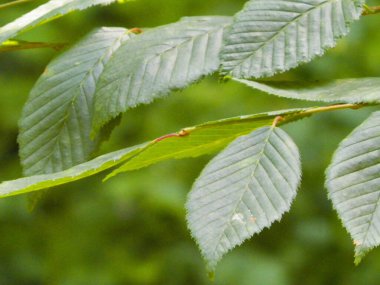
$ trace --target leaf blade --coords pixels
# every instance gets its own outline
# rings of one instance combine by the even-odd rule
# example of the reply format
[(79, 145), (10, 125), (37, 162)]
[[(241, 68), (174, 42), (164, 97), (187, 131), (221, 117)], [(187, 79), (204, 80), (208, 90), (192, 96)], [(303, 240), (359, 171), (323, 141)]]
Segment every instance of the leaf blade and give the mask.
[(175, 89), (181, 89), (207, 75), (216, 71), (219, 66), (218, 54), (222, 44), (222, 39), (225, 27), (230, 24), (230, 17), (194, 17), (184, 18), (176, 23), (148, 30), (120, 48), (108, 65), (99, 83), (95, 101), (96, 115), (94, 119), (94, 132), (98, 131), (102, 126), (112, 118), (127, 110), (140, 104), (148, 104), (153, 100), (164, 96)]
[(100, 141), (99, 135), (94, 140), (90, 139), (90, 135), (93, 112), (93, 100), (96, 83), (104, 69), (104, 66), (123, 42), (128, 40), (132, 35), (124, 28), (101, 28), (92, 32), (72, 48), (51, 62), (32, 90), (28, 100), (25, 105), (19, 125), (20, 129), (19, 137), (20, 155), (25, 175), (45, 174), (63, 170), (88, 160)]
[(363, 1), (341, 0), (308, 0), (304, 1), (292, 0), (277, 0), (273, 1), (261, 0), (249, 0), (241, 12), (237, 14), (230, 32), (226, 37), (225, 44), (221, 55), (222, 63), (222, 73), (239, 78), (258, 78), (266, 76), (271, 76), (278, 72), (282, 72), (295, 67), (301, 63), (310, 61), (313, 57), (322, 55), (325, 49), (335, 46), (337, 39), (349, 33), (349, 24), (358, 19), (361, 14)]
[(270, 225), (275, 221), (279, 220), (283, 214), (289, 210), (291, 203), (295, 196), (300, 180), (301, 173), (298, 149), (288, 135), (281, 130), (272, 126), (258, 129), (248, 135), (238, 138), (208, 164), (196, 181), (188, 197), (188, 201), (186, 205), (188, 225), (201, 250), (211, 270), (215, 269), (217, 263), (225, 253)]
[(356, 262), (358, 264), (365, 254), (373, 248), (380, 244), (380, 189), (379, 185), (380, 177), (380, 128), (378, 127), (380, 122), (380, 112), (374, 112), (369, 118), (352, 132), (340, 145), (335, 153), (331, 164), (326, 172), (326, 187), (329, 193), (329, 197), (345, 227), (350, 234), (354, 242)]
[(233, 80), (253, 88), (276, 96), (294, 99), (310, 101), (332, 102), (355, 103), (380, 103), (380, 78), (374, 77), (367, 78), (342, 79), (338, 80), (314, 81), (258, 81), (233, 78)]

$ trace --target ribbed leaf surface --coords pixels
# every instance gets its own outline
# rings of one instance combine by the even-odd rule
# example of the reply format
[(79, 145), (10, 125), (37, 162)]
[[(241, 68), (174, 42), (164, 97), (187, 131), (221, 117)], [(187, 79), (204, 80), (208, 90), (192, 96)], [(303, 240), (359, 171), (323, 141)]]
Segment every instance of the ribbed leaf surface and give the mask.
[(96, 131), (111, 119), (130, 108), (142, 103), (150, 103), (153, 99), (164, 96), (173, 90), (183, 88), (204, 76), (217, 70), (219, 66), (218, 54), (221, 48), (224, 29), (230, 22), (230, 17), (189, 17), (176, 23), (149, 30), (140, 35), (121, 47), (107, 66), (99, 82), (95, 103), (96, 113), (94, 120), (94, 130)]
[(0, 44), (7, 40), (14, 37), (23, 32), (64, 15), (76, 10), (83, 10), (91, 6), (98, 5), (106, 5), (116, 1), (117, 0), (51, 0), (19, 18), (12, 22), (0, 28)]
[[(273, 120), (278, 116), (293, 118), (298, 115), (302, 117), (302, 114), (311, 109), (294, 109), (270, 113), (266, 113), (233, 118), (216, 121), (184, 129), (188, 135), (184, 136), (177, 136), (173, 134), (143, 144), (104, 155), (90, 161), (56, 173), (28, 177), (0, 183), (0, 198), (41, 190), (51, 187), (67, 183), (88, 177), (127, 161), (131, 161), (131, 164), (126, 164), (121, 171), (127, 171), (137, 169), (148, 166), (167, 159), (191, 157), (202, 155), (202, 154), (214, 152), (225, 146), (232, 140), (238, 136), (249, 133), (253, 129), (272, 124)], [(140, 159), (131, 160), (135, 157)]]
[(284, 212), (288, 211), (295, 196), (300, 181), (301, 173), (298, 149), (289, 136), (282, 130), (271, 127), (265, 127), (257, 130), (248, 135), (237, 139), (207, 165), (200, 176), (196, 181), (189, 195), (187, 206), (188, 214), (187, 218), (189, 227), (211, 269), (215, 268), (216, 264), (226, 252), (280, 219)]
[(330, 198), (338, 214), (344, 225), (353, 238), (356, 249), (356, 262), (359, 262), (366, 252), (380, 244), (380, 112), (375, 112), (361, 125), (350, 134), (340, 145), (334, 156), (331, 166), (328, 168), (326, 185), (328, 189)]
[(34, 87), (26, 104), (20, 122), (20, 132), (19, 137), (20, 153), (25, 175), (30, 175), (57, 172), (88, 160), (100, 138), (90, 139), (91, 126), (93, 115), (93, 100), (96, 84), (100, 75), (103, 71), (105, 65), (122, 43), (132, 36), (127, 30), (120, 28), (103, 28), (94, 31), (72, 48), (50, 63), (43, 74)]
[(356, 78), (354, 79), (348, 79), (310, 82), (304, 81), (273, 81), (259, 82), (251, 80), (239, 79), (233, 79), (236, 81), (245, 84), (250, 87), (254, 88), (273, 95), (294, 99), (314, 101), (352, 103), (380, 103), (380, 78)]
[(337, 39), (349, 33), (349, 24), (360, 17), (362, 0), (250, 0), (242, 11), (238, 13), (230, 31), (226, 38), (222, 54), (222, 70), (224, 74), (229, 74), (238, 78), (247, 78), (269, 76), (293, 68), (303, 62), (307, 62), (318, 55), (322, 55), (325, 49), (335, 46)]

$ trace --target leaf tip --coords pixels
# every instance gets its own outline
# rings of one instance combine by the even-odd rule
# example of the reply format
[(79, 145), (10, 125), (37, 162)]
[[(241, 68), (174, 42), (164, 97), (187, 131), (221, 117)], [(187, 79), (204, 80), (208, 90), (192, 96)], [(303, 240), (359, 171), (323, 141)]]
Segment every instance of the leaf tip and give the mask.
[(214, 282), (215, 280), (215, 271), (213, 270), (209, 271), (208, 272), (208, 277), (211, 282)]
[(359, 266), (362, 260), (362, 257), (360, 256), (356, 256), (354, 260), (354, 262), (355, 266)]
[(370, 250), (370, 248), (366, 247), (363, 246), (361, 241), (356, 240), (354, 241), (355, 249), (354, 264), (357, 266), (359, 266), (363, 259), (367, 254)]
[(112, 177), (116, 176), (117, 173), (114, 171), (112, 172), (103, 178), (102, 181), (104, 183), (111, 179)]
[(367, 253), (363, 251), (360, 247), (361, 246), (357, 246), (355, 250), (354, 262), (355, 266), (359, 266), (366, 254)]

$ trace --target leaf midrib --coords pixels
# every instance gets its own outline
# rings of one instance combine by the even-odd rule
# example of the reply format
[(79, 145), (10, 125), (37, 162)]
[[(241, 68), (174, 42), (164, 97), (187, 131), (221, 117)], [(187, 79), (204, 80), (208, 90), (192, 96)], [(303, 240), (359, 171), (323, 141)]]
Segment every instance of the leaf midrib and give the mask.
[[(365, 244), (367, 243), (368, 234), (369, 234), (371, 228), (372, 228), (374, 221), (374, 216), (380, 208), (380, 192), (378, 193), (377, 202), (374, 210), (370, 215), (370, 221), (366, 230), (365, 233), (363, 240), (363, 244), (362, 246), (363, 248), (365, 246), (366, 250), (369, 246), (367, 245), (366, 247)], [(360, 249), (360, 246), (359, 247)]]
[[(269, 144), (269, 140), (275, 129), (275, 127), (271, 126), (268, 131), (268, 134), (265, 139), (263, 143), (263, 149), (257, 155), (257, 159), (255, 165), (251, 168), (253, 168), (250, 176), (249, 182), (246, 185), (244, 190), (242, 192), (241, 196), (237, 202), (232, 212), (228, 217), (227, 223), (226, 224), (221, 232), (220, 236), (218, 237), (218, 241), (214, 249), (214, 253), (217, 252), (217, 248), (220, 243), (223, 236), (228, 226), (232, 226), (231, 224), (231, 220), (237, 209), (242, 202), (244, 196), (246, 192), (250, 190), (249, 187), (250, 184), (260, 163), (261, 160), (265, 154), (266, 149)], [(263, 211), (265, 215), (266, 215), (265, 211)]]

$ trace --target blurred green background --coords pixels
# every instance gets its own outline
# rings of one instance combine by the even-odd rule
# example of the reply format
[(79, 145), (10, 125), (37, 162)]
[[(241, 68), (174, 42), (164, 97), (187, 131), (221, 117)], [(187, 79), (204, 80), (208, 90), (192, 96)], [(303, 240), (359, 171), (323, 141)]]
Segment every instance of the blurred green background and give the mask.
[[(26, 196), (22, 196), (0, 200), (0, 284), (52, 284), (69, 285), (84, 284), (103, 285), (112, 284), (151, 285), (210, 284), (201, 256), (186, 227), (184, 204), (193, 181), (211, 157), (167, 162), (142, 170), (121, 175), (102, 185), (101, 175), (52, 190), (32, 213), (27, 210)], [(215, 285), (286, 285), (291, 284), (380, 285), (380, 248), (372, 251), (359, 267), (353, 266), (353, 244), (328, 201), (324, 183), (324, 172), (338, 143), (373, 110), (344, 111), (319, 115), (285, 127), (299, 146), (303, 163), (303, 181), (291, 210), (282, 220), (227, 255), (217, 268)], [(265, 95), (233, 82), (220, 84), (217, 77), (211, 77), (183, 91), (174, 94), (149, 106), (141, 106), (128, 112), (108, 142), (103, 145), (99, 154), (139, 143), (179, 129), (206, 121), (244, 114), (310, 105), (310, 103), (287, 100)], [(177, 21), (181, 16), (204, 15), (232, 15), (242, 7), (244, 0), (139, 0), (122, 5), (116, 4), (106, 7), (97, 7), (81, 12), (74, 13), (29, 32), (20, 37), (25, 40), (73, 43), (92, 29), (100, 26), (151, 27)], [(0, 181), (21, 177), (16, 144), (18, 119), (29, 91), (50, 60), (57, 55), (56, 51), (45, 49), (0, 54)], [(324, 56), (284, 75), (288, 78), (300, 78), (313, 79), (376, 76), (380, 76), (380, 15), (365, 17), (353, 26), (352, 33)], [(0, 25), (5, 24), (45, 1), (34, 1), (28, 4), (0, 11)], [(368, 4), (379, 5), (378, 0)]]

